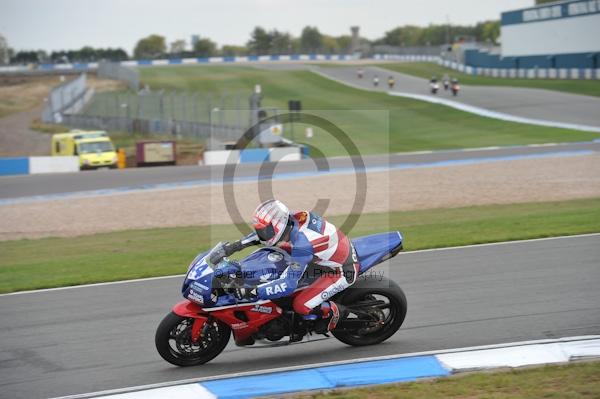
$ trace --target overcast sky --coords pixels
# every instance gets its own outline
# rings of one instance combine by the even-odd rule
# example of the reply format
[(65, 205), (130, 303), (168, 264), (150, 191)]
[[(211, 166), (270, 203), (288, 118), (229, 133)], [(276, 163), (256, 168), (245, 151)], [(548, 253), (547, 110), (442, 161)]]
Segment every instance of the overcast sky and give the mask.
[(10, 46), (16, 49), (42, 49), (47, 50), (76, 49), (86, 45), (97, 47), (121, 47), (130, 53), (138, 39), (154, 33), (166, 36), (168, 44), (177, 39), (184, 39), (189, 43), (192, 33), (211, 38), (219, 44), (245, 44), (252, 29), (258, 25), (268, 29), (275, 28), (298, 36), (305, 25), (317, 26), (322, 33), (333, 35), (349, 34), (349, 26), (358, 25), (361, 29), (361, 36), (371, 39), (381, 37), (387, 31), (399, 25), (411, 24), (425, 26), (431, 23), (442, 24), (448, 19), (452, 24), (474, 24), (479, 21), (499, 18), (501, 12), (531, 6), (534, 0), (317, 0), (155, 0), (0, 0), (0, 34), (6, 38)]

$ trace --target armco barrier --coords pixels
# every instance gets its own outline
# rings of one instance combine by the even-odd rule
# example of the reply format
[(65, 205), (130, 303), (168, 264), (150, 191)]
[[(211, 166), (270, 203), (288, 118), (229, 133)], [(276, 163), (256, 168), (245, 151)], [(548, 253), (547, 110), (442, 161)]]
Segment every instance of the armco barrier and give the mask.
[(558, 68), (534, 67), (530, 68), (488, 67), (479, 67), (460, 64), (434, 56), (425, 56), (393, 55), (388, 54), (384, 55), (376, 55), (372, 58), (380, 60), (388, 60), (404, 62), (411, 62), (416, 61), (437, 63), (442, 66), (475, 76), (488, 76), (506, 78), (545, 79), (549, 78), (570, 79), (600, 79), (600, 69), (586, 68)]
[(42, 156), (40, 157), (3, 158), (0, 158), (0, 176), (13, 175), (23, 175), (29, 174), (52, 173), (79, 172), (79, 158), (75, 156)]
[[(284, 61), (339, 61), (357, 59), (352, 55), (316, 54), (297, 54), (295, 55), (278, 55), (256, 56), (224, 57), (207, 57), (176, 59), (138, 60), (121, 61), (116, 63), (122, 66), (134, 67), (155, 66), (194, 64), (223, 63), (271, 62)], [(84, 71), (95, 70), (99, 67), (98, 63), (73, 63), (71, 64), (40, 64), (36, 70), (49, 72), (52, 71), (66, 71), (77, 70)], [(35, 71), (27, 66), (0, 66), (0, 73), (22, 73)]]
[[(371, 59), (382, 60), (392, 60), (410, 62), (420, 61), (425, 62), (436, 62), (440, 64), (467, 74), (506, 77), (514, 78), (518, 76), (525, 77), (527, 70), (546, 70), (545, 75), (550, 77), (558, 76), (562, 79), (600, 79), (600, 69), (584, 68), (576, 69), (555, 69), (543, 67), (537, 68), (523, 68), (517, 69), (507, 66), (495, 68), (488, 68), (482, 73), (483, 68), (472, 67), (447, 60), (443, 60), (438, 56), (424, 55), (375, 54)], [(258, 56), (221, 57), (148, 60), (135, 60), (123, 61), (116, 63), (121, 66), (136, 67), (175, 65), (235, 63), (305, 61), (345, 61), (359, 59), (352, 55), (335, 55), (305, 54), (303, 55), (280, 55)], [(0, 66), (0, 74), (6, 74), (44, 72), (49, 73), (55, 72), (84, 71), (92, 71), (98, 69), (98, 63), (76, 63), (72, 64), (40, 64), (36, 70), (26, 66)], [(545, 78), (533, 71), (533, 78)]]
[(276, 148), (265, 148), (237, 150), (205, 151), (203, 161), (200, 161), (199, 164), (208, 165), (222, 165), (228, 163), (256, 163), (267, 162), (294, 161), (302, 159), (305, 154), (302, 147), (280, 147)]

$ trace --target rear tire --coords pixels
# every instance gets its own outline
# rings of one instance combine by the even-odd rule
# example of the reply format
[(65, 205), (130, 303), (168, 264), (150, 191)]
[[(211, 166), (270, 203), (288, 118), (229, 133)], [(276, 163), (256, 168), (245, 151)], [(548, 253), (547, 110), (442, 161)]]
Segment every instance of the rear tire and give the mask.
[[(378, 344), (386, 340), (396, 333), (401, 326), (406, 316), (407, 308), (406, 296), (400, 287), (394, 282), (390, 280), (384, 279), (378, 287), (359, 287), (360, 283), (355, 286), (348, 288), (338, 300), (344, 305), (349, 306), (359, 301), (376, 299), (383, 300), (390, 305), (384, 310), (390, 310), (387, 313), (380, 310), (372, 310), (381, 317), (380, 324), (376, 324), (372, 327), (353, 330), (338, 330), (334, 329), (332, 333), (338, 340), (348, 345), (355, 346), (362, 346)], [(372, 285), (372, 281), (368, 283)]]
[(155, 337), (155, 344), (158, 351), (162, 358), (172, 364), (183, 367), (203, 364), (211, 360), (221, 353), (226, 346), (230, 338), (231, 332), (230, 328), (224, 323), (218, 320), (210, 321), (210, 325), (204, 337), (200, 338), (197, 343), (193, 343), (191, 339), (191, 329), (195, 319), (183, 317), (171, 312), (162, 320), (157, 329)]

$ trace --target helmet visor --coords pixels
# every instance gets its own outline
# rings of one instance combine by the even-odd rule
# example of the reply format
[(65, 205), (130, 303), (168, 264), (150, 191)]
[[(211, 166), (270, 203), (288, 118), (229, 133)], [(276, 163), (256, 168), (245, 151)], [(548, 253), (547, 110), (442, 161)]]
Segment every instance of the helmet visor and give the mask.
[(267, 224), (269, 225), (259, 227), (255, 225), (255, 230), (259, 238), (262, 242), (267, 242), (275, 237), (276, 234), (272, 224)]

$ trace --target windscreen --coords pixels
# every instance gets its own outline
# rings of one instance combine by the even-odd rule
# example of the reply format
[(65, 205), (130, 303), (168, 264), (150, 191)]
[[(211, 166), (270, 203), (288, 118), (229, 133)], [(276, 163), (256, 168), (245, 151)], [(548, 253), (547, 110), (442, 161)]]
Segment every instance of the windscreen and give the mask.
[(79, 152), (80, 154), (100, 152), (111, 152), (115, 150), (111, 142), (105, 141), (101, 141), (99, 142), (94, 142), (80, 143), (78, 147), (79, 147)]

